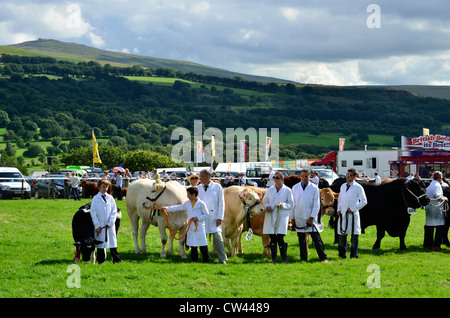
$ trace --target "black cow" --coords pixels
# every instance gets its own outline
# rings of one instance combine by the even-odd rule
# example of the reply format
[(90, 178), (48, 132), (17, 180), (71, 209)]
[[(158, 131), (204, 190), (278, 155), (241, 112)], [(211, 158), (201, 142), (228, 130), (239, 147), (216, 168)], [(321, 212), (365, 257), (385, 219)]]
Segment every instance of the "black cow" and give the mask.
[[(101, 242), (97, 242), (94, 237), (94, 233), (95, 231), (90, 212), (91, 203), (81, 206), (75, 214), (72, 221), (72, 232), (75, 243), (74, 244), (76, 247), (76, 255), (74, 259), (75, 262), (79, 261), (80, 257), (80, 252), (83, 261), (89, 261), (92, 253), (95, 249), (95, 244)], [(117, 208), (117, 215), (115, 223), (116, 233), (117, 233), (120, 226), (121, 212), (119, 208)]]
[[(360, 180), (356, 180), (364, 189), (367, 199), (367, 205), (360, 210), (360, 217), (362, 234), (367, 226), (375, 225), (377, 228), (377, 239), (372, 249), (378, 249), (386, 231), (392, 237), (399, 237), (400, 241), (400, 250), (406, 250), (405, 240), (406, 232), (410, 222), (410, 215), (408, 212), (408, 207), (413, 208), (419, 208), (428, 204), (430, 200), (426, 194), (426, 190), (425, 186), (421, 180), (415, 178), (410, 180), (403, 178), (397, 178), (396, 180), (381, 184), (375, 184)], [(331, 187), (335, 192), (339, 192), (340, 186), (338, 188), (338, 183), (343, 184), (345, 180), (338, 179)]]

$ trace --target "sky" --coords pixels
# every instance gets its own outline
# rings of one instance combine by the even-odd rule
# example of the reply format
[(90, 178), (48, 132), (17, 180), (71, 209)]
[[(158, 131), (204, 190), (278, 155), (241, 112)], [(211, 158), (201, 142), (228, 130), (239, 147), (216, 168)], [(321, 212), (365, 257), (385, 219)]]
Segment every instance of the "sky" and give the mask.
[(235, 72), (286, 79), (302, 83), (336, 85), (450, 85), (450, 0), (444, 0), (200, 0), (81, 0), (77, 1), (45, 0), (2, 0), (0, 4), (0, 45), (14, 44), (43, 38), (77, 43), (103, 49), (154, 57), (190, 61)]

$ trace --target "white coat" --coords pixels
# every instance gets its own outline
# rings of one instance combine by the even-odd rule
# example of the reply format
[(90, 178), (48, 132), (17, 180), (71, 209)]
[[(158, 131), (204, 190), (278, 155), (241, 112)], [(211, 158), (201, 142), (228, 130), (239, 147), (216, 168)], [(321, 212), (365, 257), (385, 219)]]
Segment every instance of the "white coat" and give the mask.
[[(105, 194), (106, 198), (106, 204), (102, 197), (100, 192), (94, 196), (91, 205), (90, 213), (94, 226), (94, 235), (95, 240), (101, 241), (104, 243), (95, 245), (98, 248), (117, 248), (117, 239), (116, 235), (115, 224), (117, 213), (117, 209), (115, 201), (113, 197), (109, 194)], [(95, 230), (99, 227), (103, 228), (101, 233), (97, 234)], [(107, 242), (105, 242), (105, 234), (107, 231)], [(108, 229), (104, 228), (107, 224), (109, 227)]]
[(427, 188), (426, 192), (428, 196), (432, 201), (433, 205), (430, 204), (425, 207), (426, 213), (426, 226), (438, 226), (445, 225), (445, 217), (443, 212), (441, 203), (443, 199), (443, 192), (441, 184), (437, 180), (433, 180)]
[[(272, 212), (266, 212), (264, 221), (263, 230), (263, 234), (282, 234), (286, 236), (289, 219), (290, 212), (294, 204), (291, 189), (283, 184), (278, 192), (275, 185), (269, 188), (266, 192), (264, 199), (264, 206), (272, 208)], [(279, 208), (275, 208), (276, 203), (282, 203), (282, 206)]]
[[(349, 189), (347, 191), (347, 182), (341, 185), (338, 201), (337, 211), (341, 211), (341, 217), (339, 217), (337, 227), (338, 235), (343, 235), (350, 234), (361, 235), (361, 230), (360, 217), (359, 210), (363, 208), (367, 203), (367, 199), (363, 187), (359, 184), (353, 180)], [(347, 210), (349, 207), (352, 213), (348, 213)]]
[[(301, 182), (294, 185), (292, 189), (292, 193), (294, 204), (290, 214), (291, 219), (295, 220), (296, 228), (296, 232), (322, 232), (323, 226), (318, 224), (318, 217), (320, 210), (320, 196), (318, 186), (310, 182), (308, 182), (304, 190), (303, 190)], [(307, 226), (307, 221), (310, 217), (314, 218), (313, 222), (314, 226), (313, 227), (309, 226), (305, 229), (302, 229)]]
[(193, 208), (190, 200), (189, 200), (180, 205), (176, 205), (167, 207), (167, 212), (174, 212), (186, 210), (188, 213), (188, 220), (194, 217), (198, 217), (197, 225), (197, 229), (194, 222), (192, 221), (187, 234), (186, 239), (186, 244), (189, 246), (203, 246), (208, 245), (206, 235), (205, 225), (205, 221), (209, 215), (207, 207), (205, 203), (199, 199), (198, 199)]
[(198, 198), (203, 201), (206, 205), (208, 209), (209, 215), (205, 222), (206, 234), (221, 232), (221, 226), (216, 226), (217, 219), (223, 220), (225, 208), (224, 199), (223, 189), (221, 185), (215, 182), (211, 181), (206, 191), (205, 190), (203, 184), (199, 184), (197, 187), (198, 191)]

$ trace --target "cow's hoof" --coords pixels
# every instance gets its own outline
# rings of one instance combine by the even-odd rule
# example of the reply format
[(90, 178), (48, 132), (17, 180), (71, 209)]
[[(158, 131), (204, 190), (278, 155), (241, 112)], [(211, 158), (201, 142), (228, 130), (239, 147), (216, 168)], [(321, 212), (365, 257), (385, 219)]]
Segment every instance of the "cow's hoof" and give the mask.
[(161, 253), (160, 256), (161, 259), (165, 259), (166, 258), (166, 254), (164, 253), (165, 254)]
[(380, 246), (375, 246), (375, 244), (372, 248), (372, 250), (376, 250), (380, 249)]
[(183, 259), (187, 259), (187, 255), (181, 255), (182, 260)]

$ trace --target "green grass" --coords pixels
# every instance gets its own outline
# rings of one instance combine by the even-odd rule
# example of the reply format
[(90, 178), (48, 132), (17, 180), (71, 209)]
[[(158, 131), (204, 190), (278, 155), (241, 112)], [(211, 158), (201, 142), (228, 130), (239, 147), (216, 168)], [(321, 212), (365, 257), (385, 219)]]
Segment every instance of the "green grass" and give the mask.
[[(354, 146), (354, 143), (349, 140), (351, 136), (347, 136), (342, 134), (336, 133), (327, 133), (316, 136), (313, 135), (308, 132), (294, 132), (290, 133), (280, 133), (279, 138), (280, 144), (284, 145), (295, 144), (312, 144), (320, 146), (334, 146), (339, 147), (339, 138), (345, 138), (345, 148), (349, 147)], [(372, 134), (368, 134), (370, 140), (364, 144), (369, 144), (390, 145), (386, 148), (390, 149), (391, 145), (395, 145), (398, 144), (394, 141), (393, 136), (388, 135)]]
[[(198, 298), (285, 298), (312, 297), (316, 298), (355, 297), (359, 298), (408, 297), (428, 298), (433, 297), (441, 298), (448, 297), (450, 284), (449, 248), (444, 247), (444, 253), (428, 252), (422, 249), (424, 216), (423, 210), (412, 216), (406, 239), (408, 251), (399, 251), (399, 239), (386, 236), (382, 242), (382, 249), (378, 251), (370, 250), (376, 236), (375, 228), (371, 227), (360, 238), (359, 259), (339, 259), (337, 253), (337, 246), (333, 245), (333, 232), (328, 228), (321, 233), (329, 263), (320, 263), (312, 245), (308, 263), (300, 262), (298, 243), (295, 233), (288, 233), (286, 240), (289, 244), (288, 254), (289, 264), (273, 264), (261, 255), (262, 249), (261, 239), (255, 235), (249, 242), (243, 239), (244, 254), (229, 260), (228, 265), (218, 265), (216, 254), (212, 256), (212, 264), (193, 264), (188, 260), (182, 260), (177, 253), (164, 259), (159, 258), (161, 244), (157, 228), (151, 227), (147, 235), (148, 253), (135, 255), (133, 251), (134, 247), (124, 200), (118, 203), (124, 215), (118, 235), (118, 249), (123, 261), (119, 264), (113, 264), (109, 258), (103, 265), (80, 263), (81, 288), (68, 288), (67, 281), (72, 272), (66, 272), (74, 257), (74, 249), (71, 231), (71, 220), (78, 207), (88, 202), (86, 198), (79, 202), (68, 200), (30, 199), (26, 200), (2, 200), (0, 207), (0, 297), (31, 298), (101, 297)], [(381, 282), (380, 288), (368, 288), (367, 279), (374, 272), (366, 272), (370, 264), (379, 265)]]

